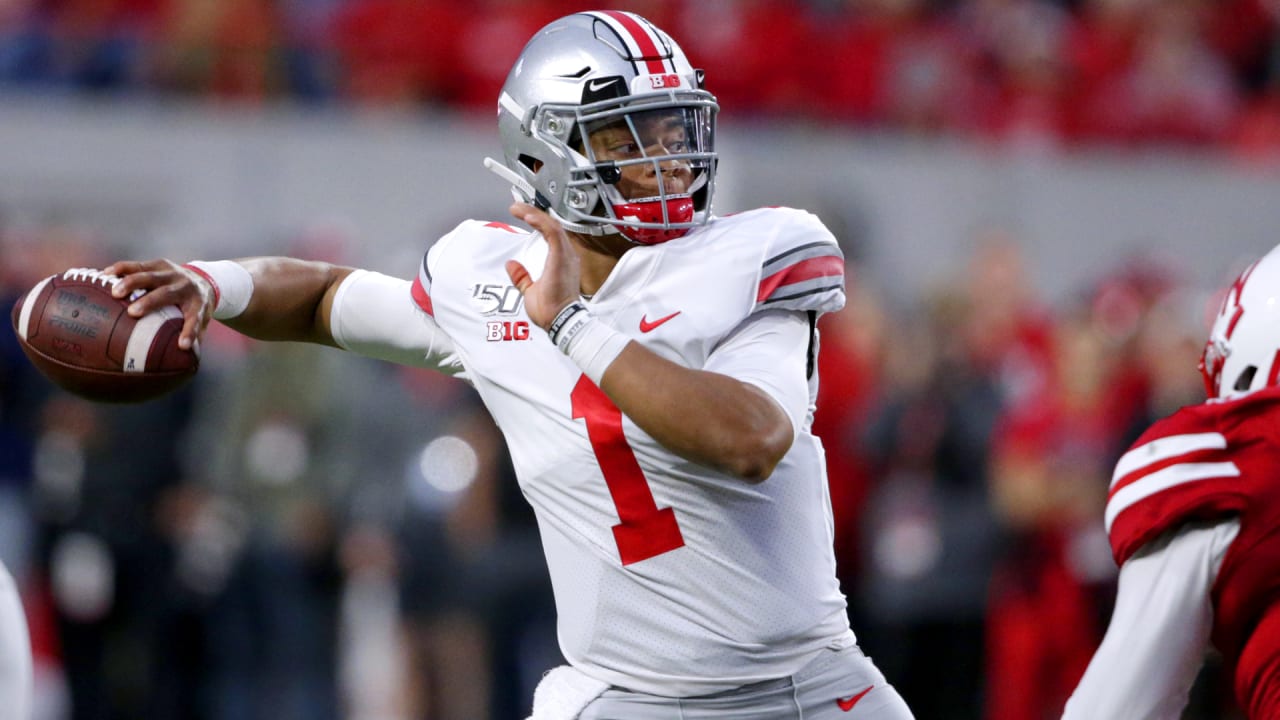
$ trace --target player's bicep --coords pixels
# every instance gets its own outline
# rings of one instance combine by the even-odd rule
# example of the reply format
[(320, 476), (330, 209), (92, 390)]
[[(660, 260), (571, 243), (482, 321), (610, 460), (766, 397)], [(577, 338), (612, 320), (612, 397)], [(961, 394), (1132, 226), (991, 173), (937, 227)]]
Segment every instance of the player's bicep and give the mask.
[(807, 427), (810, 402), (809, 386), (806, 374), (810, 344), (810, 326), (806, 313), (781, 310), (757, 312), (749, 317), (711, 352), (704, 369), (728, 376), (761, 390), (781, 408), (790, 421), (794, 434)]
[(410, 366), (434, 368), (451, 375), (463, 371), (452, 342), (433, 319), (414, 302), (410, 281), (359, 269), (344, 279), (336, 291), (329, 315), (329, 329), (336, 344), (341, 348), (363, 355)]

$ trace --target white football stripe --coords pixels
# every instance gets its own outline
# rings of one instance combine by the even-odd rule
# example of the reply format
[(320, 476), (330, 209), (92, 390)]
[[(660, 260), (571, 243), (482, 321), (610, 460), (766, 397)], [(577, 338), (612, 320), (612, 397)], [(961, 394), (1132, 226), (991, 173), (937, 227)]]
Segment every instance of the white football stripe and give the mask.
[(51, 276), (39, 282), (25, 297), (23, 302), (23, 306), (20, 311), (18, 325), (18, 333), (20, 338), (25, 341), (27, 339), (31, 315), (36, 301), (46, 285), (54, 278)]
[(1234, 462), (1217, 462), (1215, 463), (1186, 463), (1173, 465), (1148, 475), (1116, 492), (1107, 503), (1105, 514), (1105, 526), (1108, 534), (1116, 517), (1124, 510), (1136, 503), (1152, 495), (1185, 483), (1214, 478), (1237, 477), (1241, 474)]
[(138, 320), (130, 337), (126, 349), (122, 370), (127, 373), (140, 373), (146, 371), (146, 360), (156, 335), (163, 324), (169, 319), (182, 317), (180, 310), (172, 305), (149, 314)]
[(1222, 449), (1227, 447), (1226, 437), (1219, 433), (1198, 433), (1168, 436), (1160, 438), (1133, 449), (1124, 454), (1117, 463), (1111, 482), (1111, 487), (1115, 487), (1116, 483), (1133, 472), (1147, 466), (1181, 455), (1208, 449)]

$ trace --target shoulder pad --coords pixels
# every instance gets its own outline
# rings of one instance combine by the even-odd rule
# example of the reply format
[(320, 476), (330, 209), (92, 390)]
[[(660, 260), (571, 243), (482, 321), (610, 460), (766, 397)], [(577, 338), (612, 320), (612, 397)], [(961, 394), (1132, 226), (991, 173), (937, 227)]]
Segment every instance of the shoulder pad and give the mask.
[(430, 315), (434, 316), (431, 296), (433, 269), (439, 266), (442, 254), (455, 242), (475, 241), (486, 235), (496, 235), (506, 239), (529, 236), (529, 232), (503, 222), (476, 220), (465, 220), (448, 233), (434, 241), (424, 254), (412, 286), (412, 295), (415, 302), (419, 307)]
[(844, 282), (844, 256), (835, 238), (816, 216), (808, 212), (786, 208), (768, 208), (744, 214), (765, 225), (767, 231), (755, 302), (755, 310), (780, 309), (831, 312), (841, 309), (845, 303)]
[(1237, 478), (1241, 471), (1234, 461), (1239, 443), (1219, 425), (1222, 405), (1207, 404), (1186, 407), (1153, 424), (1118, 461), (1112, 476), (1104, 520), (1117, 564), (1122, 564), (1144, 544), (1191, 515), (1224, 509), (1221, 486), (1211, 480)]

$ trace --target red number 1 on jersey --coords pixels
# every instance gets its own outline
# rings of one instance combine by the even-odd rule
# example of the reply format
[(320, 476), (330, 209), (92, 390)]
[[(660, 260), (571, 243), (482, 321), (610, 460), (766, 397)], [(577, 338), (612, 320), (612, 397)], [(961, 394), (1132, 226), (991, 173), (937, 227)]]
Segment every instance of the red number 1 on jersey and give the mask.
[(612, 528), (622, 564), (627, 565), (659, 555), (683, 546), (684, 541), (672, 508), (658, 508), (647, 480), (624, 436), (621, 412), (603, 392), (585, 375), (580, 377), (571, 394), (572, 417), (584, 419), (592, 448), (603, 474), (615, 506), (620, 522)]

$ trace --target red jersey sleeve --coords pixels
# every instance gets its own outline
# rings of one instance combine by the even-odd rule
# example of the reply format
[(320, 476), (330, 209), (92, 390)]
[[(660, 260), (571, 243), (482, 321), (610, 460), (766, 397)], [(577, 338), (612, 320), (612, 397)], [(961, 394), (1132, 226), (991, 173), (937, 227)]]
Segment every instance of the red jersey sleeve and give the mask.
[(1118, 462), (1111, 482), (1105, 518), (1115, 560), (1120, 565), (1145, 543), (1172, 528), (1189, 521), (1216, 519), (1243, 512), (1252, 503), (1269, 502), (1276, 464), (1280, 459), (1280, 439), (1275, 428), (1280, 427), (1280, 390), (1267, 390), (1233, 401), (1208, 403), (1187, 407), (1153, 425)]

